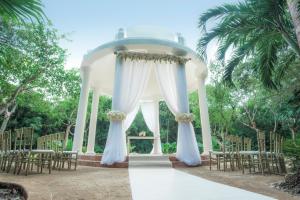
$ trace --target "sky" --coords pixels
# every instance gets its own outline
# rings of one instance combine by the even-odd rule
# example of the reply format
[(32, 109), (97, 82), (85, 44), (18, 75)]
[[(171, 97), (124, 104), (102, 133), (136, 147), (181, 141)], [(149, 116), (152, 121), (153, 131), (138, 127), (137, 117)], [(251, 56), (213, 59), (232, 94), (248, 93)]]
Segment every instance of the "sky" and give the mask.
[[(62, 41), (61, 46), (67, 49), (69, 54), (66, 63), (66, 68), (79, 68), (84, 54), (100, 45), (113, 40), (119, 28), (123, 28), (139, 26), (150, 26), (161, 27), (175, 33), (181, 33), (185, 39), (186, 45), (195, 50), (200, 35), (200, 31), (197, 27), (197, 22), (200, 15), (208, 9), (224, 3), (236, 2), (238, 0), (42, 0), (44, 7), (44, 11), (47, 16), (52, 22), (54, 27), (62, 34), (68, 34), (69, 41)], [(210, 46), (210, 54), (213, 55), (215, 45)]]

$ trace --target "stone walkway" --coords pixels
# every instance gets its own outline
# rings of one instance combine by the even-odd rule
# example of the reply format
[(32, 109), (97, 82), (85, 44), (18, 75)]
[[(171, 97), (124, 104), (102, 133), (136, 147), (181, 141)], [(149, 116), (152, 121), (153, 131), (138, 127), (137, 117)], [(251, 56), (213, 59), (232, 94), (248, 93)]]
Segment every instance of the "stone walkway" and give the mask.
[(201, 199), (210, 200), (241, 200), (239, 199), (248, 200), (267, 200), (274, 199), (269, 197), (259, 194), (240, 189), (222, 184), (211, 181), (165, 166), (165, 163), (162, 163), (163, 167), (157, 167), (152, 166), (152, 162), (156, 162), (160, 166), (159, 159), (155, 161), (151, 158), (151, 167), (147, 167), (146, 163), (145, 158), (138, 163), (135, 158), (135, 165), (129, 165), (129, 177), (133, 200), (184, 200), (182, 199), (191, 200), (197, 200)]

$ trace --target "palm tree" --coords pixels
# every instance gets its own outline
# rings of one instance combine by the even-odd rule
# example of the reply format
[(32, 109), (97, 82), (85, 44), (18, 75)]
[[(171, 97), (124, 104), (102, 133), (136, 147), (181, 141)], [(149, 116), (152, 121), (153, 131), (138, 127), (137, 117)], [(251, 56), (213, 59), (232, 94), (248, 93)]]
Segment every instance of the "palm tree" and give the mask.
[(42, 9), (42, 4), (40, 0), (0, 0), (0, 19), (2, 18), (6, 19), (6, 18), (20, 22), (24, 22), (28, 20), (32, 21), (34, 19), (38, 21), (39, 21), (45, 17), (45, 15)]
[[(224, 80), (232, 84), (232, 75), (235, 68), (243, 62), (253, 60), (251, 67), (259, 74), (261, 80), (266, 87), (272, 88), (276, 88), (285, 71), (300, 55), (300, 49), (296, 37), (290, 14), (288, 12), (286, 0), (247, 0), (234, 4), (225, 4), (209, 10), (201, 15), (199, 19), (199, 27), (203, 33), (198, 44), (198, 52), (205, 60), (207, 45), (213, 40), (218, 41), (217, 60), (221, 61), (225, 65)], [(216, 25), (207, 32), (206, 25), (210, 19), (217, 19)], [(232, 50), (231, 58), (225, 64), (225, 54)]]

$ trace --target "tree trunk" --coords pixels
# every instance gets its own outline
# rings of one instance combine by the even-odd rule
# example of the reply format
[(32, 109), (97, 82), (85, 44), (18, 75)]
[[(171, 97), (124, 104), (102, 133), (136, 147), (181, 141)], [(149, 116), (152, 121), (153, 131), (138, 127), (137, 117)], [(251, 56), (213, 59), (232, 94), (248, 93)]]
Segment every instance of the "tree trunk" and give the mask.
[(293, 144), (296, 145), (296, 143), (295, 130), (292, 128), (290, 128), (292, 139)]
[(5, 130), (7, 126), (8, 122), (10, 118), (10, 116), (6, 116), (2, 122), (0, 130), (1, 135)]
[(291, 15), (294, 26), (297, 39), (299, 48), (300, 48), (300, 13), (298, 9), (298, 5), (300, 4), (300, 0), (287, 0), (288, 8)]
[(1, 134), (5, 131), (9, 120), (11, 116), (15, 111), (17, 106), (17, 104), (15, 104), (11, 111), (6, 110), (6, 112), (4, 118), (4, 119), (1, 126), (0, 131)]
[(40, 69), (34, 74), (23, 80), (20, 85), (16, 88), (11, 96), (8, 101), (3, 103), (4, 104), (0, 104), (0, 115), (2, 115), (10, 106), (14, 105), (19, 94), (25, 91), (27, 85), (35, 80), (39, 77), (39, 75), (45, 71), (44, 69)]

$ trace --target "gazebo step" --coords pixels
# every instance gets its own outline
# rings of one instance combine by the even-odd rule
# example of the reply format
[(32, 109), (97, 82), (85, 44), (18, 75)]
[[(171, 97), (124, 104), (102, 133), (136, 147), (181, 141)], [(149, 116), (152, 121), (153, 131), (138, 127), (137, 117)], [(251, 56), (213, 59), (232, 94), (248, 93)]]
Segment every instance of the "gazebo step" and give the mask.
[(172, 163), (169, 161), (131, 161), (129, 162), (129, 166), (130, 168), (141, 167), (141, 168), (143, 167), (152, 168), (150, 167), (166, 168), (170, 168), (172, 167)]
[(100, 161), (86, 160), (84, 160), (78, 159), (78, 165), (85, 166), (96, 167), (100, 167)]
[[(185, 164), (186, 163), (180, 161), (176, 159), (175, 155), (170, 155), (172, 156), (169, 156), (170, 161), (172, 162), (172, 166), (173, 168), (184, 167), (192, 167), (194, 166), (189, 166)], [(209, 164), (209, 156), (203, 155), (201, 155), (201, 164), (199, 165), (204, 166), (208, 166)]]
[(102, 155), (97, 154), (95, 155), (79, 155), (78, 158), (78, 165), (86, 166), (97, 167), (101, 167), (118, 168), (128, 168), (128, 156), (125, 161), (121, 163), (116, 163), (112, 165), (103, 165), (100, 163), (102, 158)]
[(116, 163), (112, 165), (103, 165), (99, 162), (101, 161), (84, 160), (78, 160), (78, 165), (84, 166), (97, 167), (101, 167), (116, 168), (128, 168), (128, 162)]
[(100, 154), (96, 155), (80, 155), (79, 154), (78, 159), (82, 160), (95, 161), (101, 161), (102, 155), (98, 155)]
[(129, 158), (130, 162), (135, 161), (167, 161), (169, 160), (169, 156), (165, 155), (130, 155)]
[[(125, 162), (113, 164), (114, 165), (101, 165), (100, 162), (102, 157), (103, 156), (98, 154), (96, 155), (79, 155), (78, 160), (78, 165), (88, 166), (95, 167), (101, 167), (122, 168), (127, 168), (129, 164), (132, 167), (171, 167), (175, 168), (180, 167), (191, 167), (180, 161), (176, 159), (175, 155), (140, 155), (142, 154), (135, 155), (131, 155), (127, 158)], [(200, 165), (205, 166), (209, 165), (209, 157), (207, 156), (201, 156), (202, 163)]]

